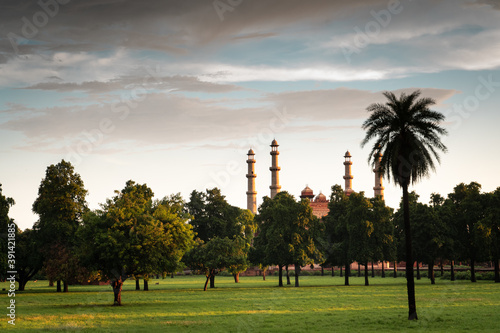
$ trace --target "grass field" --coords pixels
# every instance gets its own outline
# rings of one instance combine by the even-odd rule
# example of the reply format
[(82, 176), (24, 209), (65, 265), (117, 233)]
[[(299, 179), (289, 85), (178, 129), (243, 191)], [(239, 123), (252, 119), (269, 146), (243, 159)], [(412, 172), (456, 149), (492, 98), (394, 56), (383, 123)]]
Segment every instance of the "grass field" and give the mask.
[[(204, 277), (187, 276), (150, 281), (150, 292), (135, 291), (135, 281), (126, 281), (122, 297), (123, 307), (112, 307), (113, 295), (110, 286), (70, 286), (70, 293), (56, 293), (53, 288), (47, 288), (47, 281), (29, 282), (26, 291), (16, 294), (16, 327), (7, 323), (7, 309), (9, 298), (3, 290), (0, 303), (4, 312), (0, 326), (0, 331), (10, 330), (19, 332), (36, 331), (63, 331), (152, 332), (161, 331), (184, 332), (274, 332), (278, 331), (297, 332), (371, 332), (375, 331), (384, 332), (420, 331), (431, 332), (457, 332), (461, 331), (500, 332), (500, 284), (489, 281), (479, 281), (473, 284), (468, 281), (451, 282), (437, 279), (437, 285), (430, 285), (429, 280), (423, 279), (416, 282), (418, 321), (408, 322), (407, 315), (406, 280), (402, 278), (370, 278), (371, 286), (365, 287), (363, 278), (351, 278), (351, 286), (345, 287), (340, 277), (320, 276), (301, 276), (301, 287), (277, 287), (277, 277), (269, 276), (265, 282), (259, 277), (242, 277), (237, 285), (231, 277), (217, 276), (216, 288), (203, 292)], [(0, 288), (8, 288), (7, 283), (0, 283)]]

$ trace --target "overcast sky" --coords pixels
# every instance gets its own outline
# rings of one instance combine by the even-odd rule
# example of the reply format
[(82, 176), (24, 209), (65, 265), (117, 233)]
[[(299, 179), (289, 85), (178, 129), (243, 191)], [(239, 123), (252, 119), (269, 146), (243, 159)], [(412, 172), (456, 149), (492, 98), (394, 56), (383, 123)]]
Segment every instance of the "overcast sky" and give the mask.
[[(368, 104), (384, 101), (382, 91), (409, 92), (418, 89), (436, 100), (435, 110), (445, 113), (449, 135), (442, 140), (449, 148), (436, 172), (413, 188), (425, 203), (433, 191), (446, 195), (460, 182), (478, 181), (486, 192), (500, 186), (500, 112), (500, 2), (491, 0), (378, 1), (294, 0), (192, 0), (188, 1), (66, 0), (3, 0), (0, 5), (0, 179), (4, 194), (17, 201), (10, 214), (22, 228), (31, 227), (38, 217), (30, 211), (47, 166), (69, 159), (86, 184), (90, 208), (97, 208), (129, 179), (151, 186), (157, 198), (179, 192), (188, 200), (190, 191), (218, 186), (231, 204), (246, 208), (246, 153), (251, 146), (256, 152), (258, 204), (270, 193), (270, 143), (274, 137), (280, 144), (281, 187), (297, 197), (306, 185), (329, 196), (332, 184), (343, 184), (343, 155), (348, 149), (353, 157), (353, 189), (373, 196), (374, 176), (367, 162), (370, 147), (360, 148), (364, 133), (361, 127)], [(396, 208), (401, 198), (401, 190), (386, 182), (386, 202)]]

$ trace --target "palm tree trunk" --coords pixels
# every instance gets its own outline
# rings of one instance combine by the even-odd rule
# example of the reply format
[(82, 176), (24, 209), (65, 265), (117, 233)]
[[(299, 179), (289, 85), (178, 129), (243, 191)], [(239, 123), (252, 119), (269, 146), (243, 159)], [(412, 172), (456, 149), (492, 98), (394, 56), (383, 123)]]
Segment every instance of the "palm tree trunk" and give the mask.
[(415, 292), (415, 286), (413, 266), (412, 245), (412, 241), (410, 225), (409, 204), (408, 185), (407, 181), (402, 184), (403, 190), (403, 198), (404, 218), (404, 222), (406, 249), (406, 269), (407, 289), (409, 312), (408, 320), (417, 320), (418, 318), (416, 309)]

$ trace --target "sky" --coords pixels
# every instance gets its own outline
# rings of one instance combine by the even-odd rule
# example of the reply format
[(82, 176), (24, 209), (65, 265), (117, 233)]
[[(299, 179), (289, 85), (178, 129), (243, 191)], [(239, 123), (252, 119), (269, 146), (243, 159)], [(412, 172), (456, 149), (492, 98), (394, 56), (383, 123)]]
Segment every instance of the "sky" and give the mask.
[[(71, 162), (84, 181), (90, 209), (97, 209), (130, 179), (149, 186), (158, 198), (179, 192), (188, 201), (190, 192), (219, 186), (229, 203), (246, 209), (247, 174), (247, 150), (255, 149), (257, 204), (270, 194), (270, 143), (275, 138), (279, 143), (280, 186), (297, 198), (305, 185), (328, 196), (332, 185), (344, 185), (344, 154), (348, 149), (352, 155), (353, 189), (373, 197), (374, 175), (368, 161), (371, 146), (360, 147), (365, 131), (360, 127), (369, 114), (365, 109), (372, 103), (384, 103), (383, 92), (406, 93), (419, 89), (422, 96), (435, 99), (434, 110), (444, 113), (448, 135), (442, 138), (448, 149), (435, 171), (412, 187), (426, 204), (434, 191), (445, 196), (459, 183), (477, 181), (485, 192), (500, 186), (500, 129), (500, 1), (486, 0), (383, 1), (291, 0), (157, 0), (141, 1), (119, 0), (2, 0), (0, 7), (0, 181), (4, 195), (16, 201), (9, 214), (22, 229), (31, 227), (38, 217), (30, 211), (47, 167), (64, 159)], [(401, 198), (401, 189), (384, 180), (386, 204), (397, 209)]]

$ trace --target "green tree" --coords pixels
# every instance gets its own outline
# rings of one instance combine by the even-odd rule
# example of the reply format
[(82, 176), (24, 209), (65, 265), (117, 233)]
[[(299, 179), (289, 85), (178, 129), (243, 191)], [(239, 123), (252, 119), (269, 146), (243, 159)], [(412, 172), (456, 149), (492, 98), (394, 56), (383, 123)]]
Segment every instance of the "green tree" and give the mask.
[(494, 192), (486, 193), (485, 196), (485, 203), (486, 207), (484, 219), (480, 223), (480, 227), (487, 242), (489, 255), (494, 264), (495, 280), (496, 284), (500, 282), (499, 260), (500, 256), (500, 186)]
[(86, 215), (80, 236), (82, 248), (86, 254), (86, 263), (96, 270), (100, 270), (105, 278), (111, 279), (114, 295), (114, 305), (121, 305), (121, 294), (123, 282), (133, 274), (138, 275), (144, 275), (163, 272), (167, 269), (176, 265), (182, 253), (190, 247), (193, 234), (190, 226), (185, 223), (185, 216), (175, 216), (178, 210), (177, 205), (158, 202), (153, 204), (153, 191), (145, 184), (141, 185), (129, 180), (122, 191), (115, 191), (116, 195), (112, 199), (108, 199), (102, 210), (91, 212)]
[(329, 212), (323, 219), (325, 226), (325, 234), (326, 238), (324, 242), (323, 249), (327, 262), (336, 266), (345, 266), (345, 285), (349, 285), (350, 266), (353, 260), (350, 256), (351, 251), (349, 249), (349, 233), (347, 220), (346, 218), (348, 206), (348, 198), (345, 194), (340, 185), (333, 185), (331, 193), (330, 200), (328, 204)]
[[(205, 274), (206, 280), (204, 287), (204, 291), (206, 291), (208, 283), (219, 271), (233, 267), (240, 267), (246, 265), (247, 256), (243, 249), (244, 245), (242, 244), (241, 239), (234, 239), (214, 237), (206, 243), (199, 239), (198, 240), (198, 245), (188, 251), (183, 259), (187, 266), (194, 270)], [(211, 286), (212, 288), (216, 286)]]
[(406, 271), (409, 314), (408, 320), (418, 319), (416, 308), (411, 235), (408, 194), (408, 187), (430, 173), (428, 172), (435, 169), (435, 160), (440, 161), (438, 150), (446, 152), (447, 148), (441, 141), (440, 136), (447, 133), (445, 129), (439, 126), (440, 122), (444, 120), (444, 116), (440, 113), (432, 111), (429, 107), (436, 103), (432, 98), (419, 98), (421, 92), (417, 90), (408, 95), (403, 92), (398, 99), (392, 92), (385, 92), (384, 96), (388, 99), (385, 104), (375, 103), (368, 106), (367, 111), (371, 113), (368, 119), (364, 122), (362, 126), (367, 132), (361, 146), (366, 145), (370, 140), (376, 139), (369, 155), (369, 159), (375, 168), (375, 154), (381, 153), (380, 170), (386, 175), (389, 180), (393, 179), (403, 190), (404, 228), (406, 243)]
[(373, 252), (373, 261), (382, 261), (382, 277), (385, 277), (384, 261), (394, 261), (396, 257), (396, 244), (394, 238), (393, 209), (385, 205), (385, 202), (380, 195), (370, 200), (372, 205), (371, 220), (374, 226), (373, 239), (372, 243), (374, 247)]
[(323, 260), (314, 240), (313, 236), (317, 227), (318, 220), (313, 214), (308, 202), (304, 200), (300, 202), (295, 201), (294, 197), (286, 192), (280, 192), (272, 200), (268, 197), (264, 197), (264, 201), (259, 208), (259, 213), (256, 217), (259, 226), (257, 235), (254, 245), (263, 256), (260, 263), (264, 265), (277, 265), (279, 268), (279, 286), (283, 286), (282, 275), (282, 270), (284, 266), (293, 264), (295, 267), (295, 286), (299, 287), (299, 276), (301, 267), (316, 262), (321, 262)]
[[(239, 239), (245, 245), (241, 248), (245, 255), (248, 255), (256, 227), (253, 219), (253, 215), (250, 211), (241, 209), (229, 204), (218, 188), (207, 189), (205, 193), (196, 191), (191, 192), (190, 200), (187, 204), (188, 210), (192, 217), (189, 223), (191, 224), (199, 239), (206, 243), (216, 237), (222, 238), (227, 237), (230, 239)], [(239, 282), (239, 273), (247, 269), (248, 265), (245, 260), (245, 264), (240, 266), (236, 265), (228, 268), (235, 277), (235, 282)], [(215, 274), (210, 275), (210, 286), (212, 289), (215, 284)]]
[(479, 229), (480, 222), (484, 217), (484, 206), (483, 199), (480, 192), (481, 185), (474, 181), (467, 185), (462, 183), (454, 187), (454, 191), (448, 195), (453, 203), (453, 221), (456, 225), (457, 235), (456, 242), (459, 246), (455, 247), (463, 251), (459, 254), (461, 258), (470, 260), (471, 274), (471, 282), (476, 282), (475, 267), (475, 262), (485, 256), (485, 241)]
[(16, 260), (15, 264), (17, 273), (16, 280), (19, 284), (19, 291), (24, 291), (27, 282), (33, 278), (43, 266), (43, 257), (39, 251), (38, 240), (35, 230), (27, 229), (23, 231), (17, 231), (16, 238)]
[[(34, 225), (34, 229), (38, 233), (40, 248), (46, 260), (53, 260), (58, 258), (62, 247), (71, 257), (74, 256), (75, 245), (75, 235), (82, 221), (82, 217), (88, 209), (86, 199), (87, 192), (84, 187), (84, 184), (79, 174), (75, 173), (72, 164), (63, 160), (55, 165), (51, 165), (47, 168), (45, 177), (41, 182), (38, 192), (38, 196), (33, 205), (33, 212), (39, 215), (39, 219)], [(64, 283), (64, 292), (68, 291), (69, 280), (64, 268), (60, 267), (55, 275), (62, 278)], [(58, 278), (58, 291), (60, 291), (60, 281)]]
[(1, 281), (5, 280), (8, 269), (8, 233), (9, 225), (14, 223), (12, 219), (10, 219), (8, 214), (11, 206), (15, 204), (14, 200), (12, 198), (4, 196), (2, 193), (2, 186), (0, 183), (0, 238), (1, 236), (0, 247), (1, 252), (0, 255), (0, 279)]
[(372, 236), (374, 232), (374, 225), (372, 221), (373, 214), (371, 214), (372, 206), (369, 199), (364, 196), (364, 192), (354, 192), (350, 194), (348, 201), (346, 218), (348, 234), (349, 234), (349, 257), (358, 262), (358, 265), (363, 264), (365, 267), (365, 285), (369, 285), (368, 278), (368, 262), (372, 260), (375, 256), (375, 249), (376, 245)]

